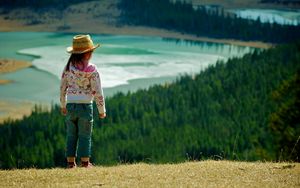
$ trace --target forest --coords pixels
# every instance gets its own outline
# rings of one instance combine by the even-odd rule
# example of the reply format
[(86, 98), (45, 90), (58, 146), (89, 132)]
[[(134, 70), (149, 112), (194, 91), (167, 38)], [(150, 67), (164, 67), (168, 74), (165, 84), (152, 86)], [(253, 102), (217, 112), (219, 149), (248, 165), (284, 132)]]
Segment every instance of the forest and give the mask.
[(120, 0), (119, 7), (122, 11), (120, 23), (131, 25), (141, 25), (167, 29), (177, 31), (183, 33), (195, 34), (195, 35), (200, 36), (218, 38), (226, 38), (249, 41), (262, 41), (272, 43), (279, 43), (292, 42), (296, 39), (300, 38), (300, 26), (282, 25), (274, 23), (273, 24), (267, 23), (262, 23), (259, 19), (255, 21), (239, 18), (235, 15), (226, 13), (222, 8), (218, 8), (215, 10), (210, 10), (203, 7), (199, 7), (196, 9), (190, 4), (183, 1), (177, 1), (174, 3), (168, 0)]
[[(119, 93), (112, 97), (106, 99), (107, 109), (107, 118), (101, 121), (97, 117), (97, 113), (95, 109), (92, 143), (92, 162), (98, 165), (113, 165), (121, 163), (133, 163), (137, 162), (154, 163), (174, 163), (187, 161), (211, 159), (222, 160), (264, 161), (287, 160), (299, 161), (300, 144), (298, 143), (300, 134), (299, 117), (299, 98), (300, 42), (294, 44), (282, 45), (266, 50), (257, 50), (240, 58), (232, 58), (225, 62), (220, 61), (196, 75), (185, 75), (180, 77), (173, 83), (153, 86), (146, 90), (142, 90), (132, 93)], [(20, 120), (8, 120), (0, 125), (0, 168), (4, 169), (33, 167), (42, 168), (65, 166), (65, 124), (58, 105), (53, 105), (51, 112), (43, 111), (41, 107), (36, 106), (31, 115)], [(291, 115), (291, 111), (296, 113)]]

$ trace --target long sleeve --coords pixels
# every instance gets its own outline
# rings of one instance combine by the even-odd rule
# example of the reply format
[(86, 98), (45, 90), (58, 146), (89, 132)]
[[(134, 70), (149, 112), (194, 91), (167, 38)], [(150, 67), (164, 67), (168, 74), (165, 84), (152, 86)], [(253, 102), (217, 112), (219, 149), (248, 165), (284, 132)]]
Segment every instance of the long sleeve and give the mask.
[(60, 88), (60, 100), (61, 108), (66, 108), (66, 94), (68, 87), (68, 85), (66, 75), (66, 70), (64, 70), (62, 74)]
[(92, 75), (91, 80), (92, 94), (94, 95), (94, 99), (96, 103), (98, 110), (99, 114), (102, 114), (106, 112), (105, 103), (105, 101), (102, 87), (101, 86), (101, 82), (99, 72), (96, 70)]

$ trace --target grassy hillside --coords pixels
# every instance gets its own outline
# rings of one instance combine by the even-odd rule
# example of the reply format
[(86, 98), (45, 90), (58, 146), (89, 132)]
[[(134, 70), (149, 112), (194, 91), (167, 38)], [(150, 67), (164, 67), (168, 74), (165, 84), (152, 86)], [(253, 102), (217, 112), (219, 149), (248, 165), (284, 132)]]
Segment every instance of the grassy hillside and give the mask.
[(42, 170), (34, 169), (20, 170), (0, 171), (0, 187), (76, 187), (74, 186), (83, 187), (291, 187), (300, 187), (300, 163), (266, 163), (258, 162), (254, 163), (221, 161), (203, 161), (201, 162), (190, 162), (178, 164), (150, 165), (141, 163), (130, 165), (123, 165), (111, 167), (96, 167), (92, 169), (86, 169), (80, 168), (67, 170), (59, 168)]

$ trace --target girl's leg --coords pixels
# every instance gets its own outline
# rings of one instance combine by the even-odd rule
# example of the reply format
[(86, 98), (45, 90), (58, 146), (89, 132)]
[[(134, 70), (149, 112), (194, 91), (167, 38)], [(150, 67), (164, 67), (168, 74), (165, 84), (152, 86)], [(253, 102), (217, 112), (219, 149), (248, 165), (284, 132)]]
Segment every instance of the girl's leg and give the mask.
[(68, 122), (67, 125), (67, 147), (66, 156), (69, 157), (76, 157), (76, 149), (78, 136), (77, 135), (77, 127), (75, 123), (73, 122)]
[(80, 116), (78, 122), (78, 154), (81, 158), (83, 162), (89, 162), (89, 159), (91, 155), (91, 139), (93, 124), (92, 104), (82, 104), (82, 113), (80, 113)]
[(78, 136), (78, 118), (76, 118), (72, 112), (73, 108), (72, 109), (72, 104), (68, 105), (67, 104), (68, 113), (66, 117), (67, 136), (67, 145), (66, 152), (67, 160), (70, 159), (70, 161), (74, 159), (75, 162), (77, 144)]
[(91, 138), (93, 122), (91, 121), (81, 119), (81, 120), (78, 121), (78, 155), (82, 158), (89, 158), (91, 155)]
[(77, 158), (74, 157), (67, 157), (67, 162), (70, 163), (75, 163), (75, 159)]

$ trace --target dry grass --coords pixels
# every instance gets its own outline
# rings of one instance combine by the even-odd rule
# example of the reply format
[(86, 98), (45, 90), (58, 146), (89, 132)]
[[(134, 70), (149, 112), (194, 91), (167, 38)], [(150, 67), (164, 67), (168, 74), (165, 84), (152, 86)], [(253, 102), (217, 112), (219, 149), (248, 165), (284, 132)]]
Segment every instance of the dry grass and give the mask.
[(143, 164), (123, 165), (111, 167), (95, 167), (91, 169), (85, 169), (81, 168), (73, 169), (49, 169), (41, 170), (35, 169), (0, 171), (0, 187), (219, 187), (290, 187), (300, 187), (300, 163), (267, 163), (257, 162), (253, 163), (243, 162), (217, 161), (203, 161), (201, 162), (189, 162), (178, 164), (153, 165)]

